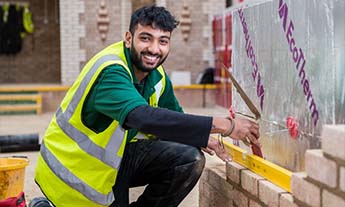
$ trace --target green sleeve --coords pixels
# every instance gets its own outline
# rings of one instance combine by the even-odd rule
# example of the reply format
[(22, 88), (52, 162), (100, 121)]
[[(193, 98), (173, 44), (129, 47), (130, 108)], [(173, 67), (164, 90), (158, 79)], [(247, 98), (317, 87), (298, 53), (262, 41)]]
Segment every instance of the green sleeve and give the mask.
[(166, 86), (164, 91), (162, 95), (159, 100), (159, 104), (158, 102), (159, 107), (166, 108), (175, 111), (179, 112), (183, 112), (183, 110), (175, 96), (173, 89), (173, 86), (170, 79), (166, 73)]
[(102, 71), (88, 95), (88, 97), (83, 108), (83, 121), (91, 128), (97, 131), (102, 131), (110, 124), (112, 120), (117, 120), (121, 126), (123, 125), (128, 113), (135, 108), (141, 105), (145, 105), (149, 104), (145, 100), (139, 93), (135, 87), (128, 72), (120, 65), (110, 65)]

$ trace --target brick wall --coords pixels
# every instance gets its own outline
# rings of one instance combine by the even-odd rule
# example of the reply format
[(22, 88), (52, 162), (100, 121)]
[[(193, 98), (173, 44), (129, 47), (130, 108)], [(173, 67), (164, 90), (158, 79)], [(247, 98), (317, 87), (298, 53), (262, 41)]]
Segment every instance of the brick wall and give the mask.
[[(35, 29), (33, 34), (27, 34), (23, 41), (22, 49), (17, 55), (8, 56), (1, 54), (0, 57), (0, 83), (56, 83), (60, 82), (60, 56), (59, 9), (58, 1), (31, 0), (25, 2), (29, 2), (29, 7), (33, 15), (33, 21)], [(14, 0), (9, 1), (0, 1), (1, 2), (8, 2), (13, 3), (18, 2), (22, 3), (26, 1)]]
[(122, 40), (124, 36), (125, 31), (122, 31), (122, 19), (126, 18), (126, 16), (130, 14), (130, 7), (126, 7), (123, 1), (119, 4), (117, 0), (106, 0), (105, 3), (109, 20), (108, 30), (106, 39), (103, 41), (98, 30), (98, 24), (97, 19), (99, 15), (100, 1), (85, 1), (85, 11), (82, 15), (83, 23), (85, 26), (85, 36), (82, 40), (82, 47), (86, 52), (86, 60), (90, 59), (92, 56), (105, 47), (115, 42)]
[(191, 29), (188, 40), (184, 42), (180, 27), (175, 30), (172, 37), (172, 42), (170, 55), (165, 64), (165, 67), (170, 75), (172, 71), (191, 71), (191, 77), (192, 83), (194, 83), (199, 73), (201, 73), (205, 68), (213, 65), (213, 57), (212, 50), (211, 15), (221, 12), (225, 9), (225, 1), (213, 0), (208, 0), (198, 1), (190, 0), (180, 1), (166, 0), (166, 7), (181, 21), (181, 14), (184, 2), (189, 7), (191, 22)]
[(307, 150), (305, 157), (305, 172), (293, 174), (292, 178), (291, 187), (297, 203), (301, 206), (307, 206), (316, 207), (320, 206), (327, 207), (345, 207), (345, 176), (344, 172), (345, 166), (345, 125), (327, 125), (323, 127), (322, 138), (322, 146), (320, 150)]
[(216, 90), (214, 89), (200, 89), (180, 88), (175, 88), (174, 91), (175, 95), (179, 102), (182, 107), (194, 107), (198, 108), (205, 107), (211, 107), (215, 106), (215, 102)]
[(199, 184), (200, 191), (199, 198), (201, 207), (284, 207), (345, 207), (345, 125), (325, 125), (322, 134), (322, 148), (317, 150), (307, 150), (305, 157), (306, 172), (293, 173), (291, 181), (291, 185), (292, 193), (287, 192), (269, 181), (234, 162), (227, 164), (225, 169), (224, 165), (205, 169)]
[[(35, 30), (34, 34), (27, 37), (24, 41), (23, 51), (19, 54), (13, 57), (0, 56), (0, 83), (61, 83), (64, 85), (70, 85), (74, 81), (87, 60), (100, 50), (111, 43), (123, 40), (126, 30), (127, 32), (133, 5), (132, 1), (124, 0), (105, 0), (108, 16), (110, 20), (109, 25), (109, 30), (105, 41), (101, 40), (97, 26), (98, 11), (100, 7), (100, 1), (72, 0), (56, 0), (52, 1), (36, 0), (31, 0), (30, 6), (34, 16)], [(187, 0), (183, 1), (179, 0), (156, 0), (156, 5), (165, 6), (181, 21), (181, 12), (184, 4), (188, 5), (191, 15), (190, 17), (192, 22), (190, 35), (187, 42), (183, 40), (180, 27), (173, 33), (172, 42), (172, 48), (169, 57), (164, 65), (169, 75), (173, 71), (191, 71), (191, 77), (192, 83), (195, 83), (197, 77), (205, 68), (213, 65), (213, 57), (211, 39), (211, 16), (224, 10), (225, 8), (225, 0), (205, 0), (199, 1)], [(143, 3), (152, 2), (144, 0)]]
[[(183, 41), (181, 31), (179, 27), (173, 32), (171, 49), (168, 60), (163, 64), (169, 75), (174, 71), (191, 71), (192, 84), (194, 83), (198, 75), (207, 67), (213, 64), (212, 44), (211, 43), (211, 15), (212, 15), (225, 9), (225, 1), (213, 0), (194, 1), (192, 0), (183, 1), (165, 0), (158, 0), (154, 2), (158, 5), (167, 7), (178, 20), (181, 20), (181, 14), (183, 3), (189, 6), (192, 21), (191, 32), (188, 41)], [(132, 4), (132, 1), (125, 0), (121, 0), (119, 5), (118, 0), (105, 0), (110, 20), (108, 33), (105, 41), (101, 41), (97, 26), (97, 18), (100, 1), (85, 1), (85, 11), (82, 16), (86, 32), (85, 36), (81, 41), (81, 48), (86, 51), (86, 60), (90, 58), (101, 49), (110, 44), (124, 39), (124, 34), (128, 29), (130, 18), (132, 11), (132, 6), (139, 7), (138, 3)], [(152, 1), (140, 1), (143, 3), (149, 3)]]
[(84, 13), (85, 7), (84, 0), (60, 0), (60, 30), (61, 36), (60, 40), (61, 44), (61, 81), (63, 85), (68, 85), (72, 84), (78, 75), (80, 71), (81, 65), (86, 59), (85, 50), (81, 48), (81, 40), (85, 35), (85, 27), (83, 24), (82, 14)]

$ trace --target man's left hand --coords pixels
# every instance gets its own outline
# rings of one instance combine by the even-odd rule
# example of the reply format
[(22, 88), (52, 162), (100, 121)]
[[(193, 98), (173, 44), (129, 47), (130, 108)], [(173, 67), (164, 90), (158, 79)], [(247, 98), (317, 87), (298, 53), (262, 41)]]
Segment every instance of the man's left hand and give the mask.
[(208, 144), (206, 148), (202, 148), (203, 151), (213, 156), (215, 154), (222, 160), (225, 162), (231, 162), (232, 160), (227, 153), (224, 147), (220, 142), (215, 139), (211, 137), (210, 137), (208, 141)]

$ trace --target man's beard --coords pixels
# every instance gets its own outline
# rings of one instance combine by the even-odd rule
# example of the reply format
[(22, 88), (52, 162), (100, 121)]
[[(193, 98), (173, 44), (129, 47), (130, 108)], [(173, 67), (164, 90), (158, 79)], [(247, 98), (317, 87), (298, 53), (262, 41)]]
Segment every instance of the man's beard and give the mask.
[(141, 56), (145, 55), (146, 54), (152, 55), (154, 56), (155, 54), (153, 54), (147, 51), (144, 51), (139, 54), (138, 53), (133, 44), (133, 42), (132, 42), (130, 50), (130, 55), (132, 63), (137, 69), (143, 72), (150, 72), (152, 71), (160, 65), (165, 61), (168, 55), (166, 56), (162, 59), (162, 55), (158, 55), (156, 54), (160, 59), (160, 61), (153, 67), (148, 67), (144, 65), (142, 59), (141, 61)]

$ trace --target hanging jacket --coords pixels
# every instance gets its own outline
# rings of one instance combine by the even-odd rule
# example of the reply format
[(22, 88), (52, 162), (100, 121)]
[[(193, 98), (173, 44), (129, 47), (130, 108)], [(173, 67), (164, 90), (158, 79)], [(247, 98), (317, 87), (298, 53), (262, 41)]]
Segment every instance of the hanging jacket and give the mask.
[[(125, 57), (123, 42), (118, 42), (106, 48), (93, 57), (86, 65), (77, 79), (66, 95), (51, 122), (45, 134), (37, 164), (35, 179), (43, 192), (52, 203), (58, 207), (83, 206), (93, 207), (104, 206), (109, 206), (115, 199), (113, 193), (112, 188), (115, 183), (127, 140), (127, 131), (122, 128), (115, 119), (104, 131), (97, 133), (85, 126), (82, 121), (82, 108), (87, 97), (93, 85), (104, 68), (110, 65), (117, 64), (122, 65), (131, 77), (132, 76)], [(160, 65), (157, 69), (162, 76), (162, 80), (156, 86), (157, 90), (150, 98), (150, 105), (156, 107), (165, 85), (165, 74), (163, 69)]]
[(15, 5), (11, 4), (9, 7), (7, 20), (4, 24), (3, 31), (3, 49), (4, 53), (9, 55), (19, 53), (22, 47), (22, 39), (20, 35), (20, 31), (19, 14), (17, 10)]
[(18, 4), (16, 9), (18, 13), (18, 24), (20, 35), (21, 38), (24, 39), (26, 35), (25, 33), (24, 22), (23, 23), (24, 17), (23, 18), (24, 12), (24, 7), (19, 5)]
[(32, 13), (29, 9), (28, 5), (24, 5), (23, 12), (23, 24), (24, 30), (28, 33), (33, 33), (34, 29), (34, 25), (32, 19)]

